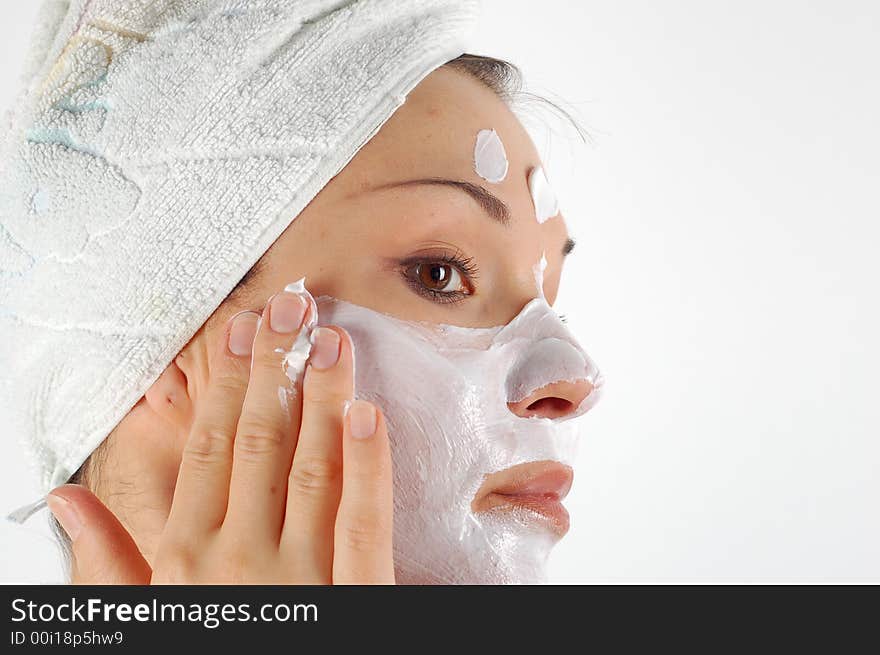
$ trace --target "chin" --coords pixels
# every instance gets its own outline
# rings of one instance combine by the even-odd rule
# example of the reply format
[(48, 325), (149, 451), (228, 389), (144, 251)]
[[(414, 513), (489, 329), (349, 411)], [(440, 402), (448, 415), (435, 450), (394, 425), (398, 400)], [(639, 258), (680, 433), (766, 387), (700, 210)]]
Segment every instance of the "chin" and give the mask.
[(559, 532), (548, 527), (545, 521), (528, 511), (490, 511), (477, 514), (437, 516), (428, 519), (409, 515), (395, 516), (395, 570), (397, 583), (408, 585), (432, 585), (436, 584), (475, 585), (540, 584), (547, 581), (547, 562), (553, 547), (561, 538)]

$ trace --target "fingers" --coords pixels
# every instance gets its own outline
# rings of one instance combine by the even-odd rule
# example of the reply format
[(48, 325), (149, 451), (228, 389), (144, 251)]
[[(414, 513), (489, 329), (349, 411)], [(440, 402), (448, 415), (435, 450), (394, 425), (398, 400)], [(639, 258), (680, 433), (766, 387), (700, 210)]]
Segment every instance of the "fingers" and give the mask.
[(198, 542), (204, 533), (214, 530), (222, 524), (227, 508), (232, 463), (233, 443), (248, 382), (251, 350), (257, 327), (259, 315), (254, 312), (240, 312), (228, 321), (211, 357), (210, 377), (203, 402), (199, 404), (190, 434), (184, 449), (166, 532), (176, 532), (179, 538)]
[(354, 355), (350, 336), (340, 327), (323, 327), (312, 330), (308, 367), (298, 389), (281, 364), (289, 351), (298, 351), (316, 317), (302, 295), (284, 291), (272, 296), (262, 316), (246, 311), (232, 318), (211, 357), (211, 379), (196, 412), (183, 457), (164, 541), (171, 550), (196, 545), (194, 552), (203, 552), (213, 535), (229, 545), (270, 553), (260, 547), (272, 542), (285, 558), (284, 573), (299, 583), (393, 583), (391, 458), (384, 418), (369, 402), (356, 401), (343, 421), (344, 409), (354, 394)]
[(369, 402), (358, 400), (351, 405), (344, 422), (343, 449), (343, 489), (335, 526), (333, 577), (333, 584), (394, 584), (392, 541), (393, 513), (392, 488), (392, 465), (386, 425), (382, 414)]
[(302, 424), (289, 478), (287, 504), (281, 548), (294, 555), (297, 568), (307, 579), (304, 583), (329, 584), (332, 572), (334, 523), (342, 489), (343, 451), (342, 442), (344, 405), (353, 395), (354, 359), (351, 340), (346, 331), (338, 327), (321, 327), (312, 332), (313, 346), (303, 384)]
[(112, 513), (87, 489), (78, 485), (64, 485), (52, 491), (47, 497), (47, 505), (70, 537), (74, 557), (73, 576), (75, 584), (131, 584), (142, 585), (150, 583), (151, 571), (133, 539)]
[(288, 476), (300, 426), (301, 395), (282, 367), (283, 354), (293, 349), (310, 308), (303, 295), (283, 290), (272, 297), (263, 313), (263, 317), (254, 342), (250, 379), (243, 405), (235, 439), (229, 504), (224, 526), (249, 537), (270, 538), (277, 546), (284, 515)]

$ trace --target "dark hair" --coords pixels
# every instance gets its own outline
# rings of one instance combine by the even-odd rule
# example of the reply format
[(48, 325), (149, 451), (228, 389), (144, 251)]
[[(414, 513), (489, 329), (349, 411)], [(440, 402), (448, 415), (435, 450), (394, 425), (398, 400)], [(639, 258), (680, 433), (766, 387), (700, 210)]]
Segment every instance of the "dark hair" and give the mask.
[[(509, 105), (523, 101), (536, 100), (558, 112), (570, 122), (584, 141), (588, 140), (589, 136), (569, 113), (548, 99), (522, 90), (522, 74), (519, 68), (508, 61), (486, 56), (465, 53), (443, 65), (467, 74), (481, 82)], [(116, 428), (109, 437), (103, 441), (76, 472), (69, 478), (69, 483), (82, 484), (94, 490), (98, 482), (100, 465), (106, 455), (106, 447)], [(233, 301), (249, 293), (265, 263), (261, 257), (238, 282), (223, 302)], [(50, 513), (51, 527), (59, 541), (65, 563), (65, 570), (69, 571), (72, 557), (69, 537)]]
[(445, 66), (467, 73), (484, 84), (506, 102), (511, 102), (522, 89), (522, 74), (518, 67), (505, 60), (466, 53), (446, 63)]

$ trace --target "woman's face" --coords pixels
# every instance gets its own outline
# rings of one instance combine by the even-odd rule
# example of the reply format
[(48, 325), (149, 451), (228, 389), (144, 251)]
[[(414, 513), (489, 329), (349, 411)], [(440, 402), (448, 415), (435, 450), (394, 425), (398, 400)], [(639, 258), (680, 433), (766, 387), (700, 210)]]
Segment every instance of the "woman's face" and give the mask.
[[(511, 320), (536, 293), (533, 267), (545, 252), (544, 294), (551, 305), (557, 293), (568, 234), (561, 214), (539, 224), (526, 177), (541, 161), (526, 131), (505, 104), (481, 82), (443, 67), (425, 78), (378, 133), (328, 185), (324, 188), (267, 252), (260, 287), (265, 297), (304, 274), (313, 295), (329, 295), (405, 319), (477, 327), (501, 325)], [(503, 141), (510, 167), (502, 183), (486, 182), (474, 170), (474, 149), (477, 132), (493, 128)], [(500, 211), (487, 211), (488, 202), (479, 202), (452, 182), (481, 186), (498, 199), (492, 201), (508, 218), (502, 223)], [(429, 178), (448, 180), (449, 184), (417, 184), (413, 181)]]
[[(206, 377), (207, 351), (222, 334), (224, 321), (242, 309), (262, 310), (269, 296), (303, 276), (313, 297), (328, 296), (402, 320), (481, 328), (508, 324), (541, 292), (551, 305), (557, 294), (563, 260), (572, 245), (561, 214), (539, 223), (527, 176), (542, 163), (527, 133), (503, 101), (476, 79), (445, 67), (428, 75), (374, 137), (315, 198), (267, 251), (246, 297), (231, 297), (220, 307), (174, 362), (186, 376), (187, 395), (196, 406)], [(466, 510), (460, 522), (448, 530), (464, 530), (472, 510), (491, 512), (502, 506), (497, 495), (483, 491), (485, 484), (443, 475), (457, 466), (452, 452), (434, 450), (431, 457), (409, 459), (399, 453), (437, 436), (408, 434), (392, 436), (396, 469), (420, 466), (420, 477), (406, 470), (395, 470), (395, 542), (425, 538), (424, 513), (402, 516), (406, 509), (397, 498), (430, 496), (437, 513), (455, 502)], [(560, 418), (575, 412), (592, 390), (590, 381), (553, 378), (542, 388), (500, 406), (509, 416)], [(474, 170), (474, 151), (477, 133), (486, 129), (498, 132), (510, 166), (499, 184), (486, 181)], [(550, 456), (529, 469), (477, 470), (479, 481), (494, 473), (496, 485), (512, 487), (531, 476), (567, 491), (571, 470), (552, 464)], [(167, 452), (164, 501), (169, 503), (183, 436)], [(481, 580), (473, 580), (477, 569), (493, 563), (474, 561), (473, 570), (458, 581), (515, 581), (518, 573), (510, 569)], [(567, 529), (567, 520), (555, 516), (546, 537), (553, 541)], [(499, 441), (488, 449), (485, 461), (522, 461), (499, 454)], [(541, 291), (536, 286), (536, 266), (543, 256), (546, 260)], [(379, 398), (393, 432), (395, 417), (392, 398), (387, 405)], [(544, 326), (558, 320), (550, 311), (531, 319)], [(432, 581), (427, 571), (425, 576), (405, 571), (405, 582)], [(436, 407), (440, 422), (458, 410)], [(162, 457), (155, 449), (137, 461), (150, 462)], [(398, 489), (399, 480), (415, 480), (415, 489)], [(443, 488), (429, 481), (438, 475), (450, 480)], [(557, 337), (562, 333), (554, 323), (544, 337)], [(437, 551), (432, 557), (454, 558), (456, 553)], [(510, 540), (507, 532), (496, 532), (491, 539)], [(482, 189), (485, 197), (477, 199), (467, 190)], [(413, 535), (399, 540), (398, 525)], [(414, 358), (424, 355), (414, 343)], [(472, 418), (463, 417), (459, 424), (468, 426)], [(425, 561), (414, 563), (415, 568), (430, 566)], [(578, 359), (571, 347), (566, 355)], [(414, 544), (423, 551), (430, 545)]]

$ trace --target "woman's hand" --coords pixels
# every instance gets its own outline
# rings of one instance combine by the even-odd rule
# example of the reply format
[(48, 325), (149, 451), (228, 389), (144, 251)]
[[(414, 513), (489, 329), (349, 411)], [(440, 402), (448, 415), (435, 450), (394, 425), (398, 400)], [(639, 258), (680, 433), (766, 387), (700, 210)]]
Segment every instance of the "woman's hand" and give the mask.
[(337, 327), (318, 328), (301, 388), (281, 400), (291, 383), (281, 368), (281, 356), (275, 349), (289, 350), (311, 311), (302, 296), (285, 291), (273, 296), (258, 327), (258, 313), (243, 312), (230, 319), (212, 357), (208, 387), (198, 406), (183, 454), (169, 517), (159, 542), (152, 569), (120, 522), (90, 491), (78, 485), (64, 485), (50, 492), (49, 506), (71, 537), (78, 584), (393, 584), (391, 457), (383, 414), (367, 401), (354, 401), (344, 417), (344, 406), (353, 394), (353, 352), (349, 334)]

